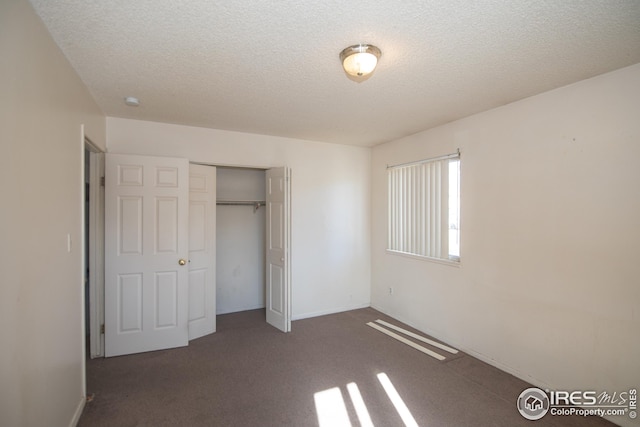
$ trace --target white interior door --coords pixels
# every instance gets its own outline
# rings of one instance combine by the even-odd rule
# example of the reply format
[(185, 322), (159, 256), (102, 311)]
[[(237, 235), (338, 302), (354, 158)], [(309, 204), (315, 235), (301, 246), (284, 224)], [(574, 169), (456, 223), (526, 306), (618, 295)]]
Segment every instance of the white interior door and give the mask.
[(105, 178), (105, 356), (114, 356), (188, 345), (188, 268), (185, 263), (188, 258), (188, 189), (189, 167), (187, 159), (107, 154)]
[(188, 324), (189, 340), (201, 337), (215, 332), (216, 326), (216, 302), (215, 298), (216, 286), (216, 187), (216, 167), (191, 164), (189, 168), (189, 308), (189, 320)]
[(290, 172), (288, 168), (283, 167), (266, 170), (266, 220), (267, 226), (266, 235), (266, 319), (268, 323), (285, 332), (289, 332), (291, 328), (290, 261), (289, 243), (290, 239)]

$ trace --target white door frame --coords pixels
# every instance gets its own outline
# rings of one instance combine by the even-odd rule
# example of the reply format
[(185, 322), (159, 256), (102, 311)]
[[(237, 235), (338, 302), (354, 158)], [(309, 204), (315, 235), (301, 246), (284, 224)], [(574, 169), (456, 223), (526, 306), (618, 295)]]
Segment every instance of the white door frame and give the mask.
[[(103, 184), (104, 170), (104, 153), (88, 139), (85, 137), (84, 149), (89, 151), (89, 232), (88, 241), (84, 235), (82, 240), (88, 242), (83, 259), (83, 278), (88, 267), (89, 271), (89, 320), (90, 358), (104, 357), (104, 336), (101, 331), (104, 323), (104, 188)], [(88, 251), (88, 265), (84, 265), (86, 251)], [(87, 227), (86, 223), (83, 228), (83, 234)]]

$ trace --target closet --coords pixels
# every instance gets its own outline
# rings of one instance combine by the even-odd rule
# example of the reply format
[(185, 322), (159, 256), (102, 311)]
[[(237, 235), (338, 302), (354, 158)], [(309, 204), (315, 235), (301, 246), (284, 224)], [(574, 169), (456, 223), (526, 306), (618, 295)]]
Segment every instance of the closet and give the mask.
[[(192, 339), (215, 332), (215, 315), (264, 308), (266, 322), (285, 333), (291, 330), (291, 172), (286, 166), (267, 169), (246, 169), (189, 164), (188, 159), (108, 153), (105, 157), (104, 252), (104, 281), (97, 291), (104, 292), (104, 355), (108, 357), (185, 346)], [(200, 264), (198, 259), (216, 260), (216, 266)], [(195, 323), (207, 325), (202, 332)], [(207, 208), (216, 204), (215, 210)]]
[(265, 238), (266, 234), (265, 199), (265, 170), (243, 168), (217, 167), (216, 231), (216, 311), (217, 315), (255, 309), (265, 308)]

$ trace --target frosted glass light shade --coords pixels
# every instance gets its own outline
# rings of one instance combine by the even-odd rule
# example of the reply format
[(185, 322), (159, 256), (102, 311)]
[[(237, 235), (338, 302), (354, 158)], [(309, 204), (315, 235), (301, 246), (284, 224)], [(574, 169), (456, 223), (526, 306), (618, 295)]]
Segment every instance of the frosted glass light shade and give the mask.
[(370, 45), (361, 44), (348, 47), (341, 52), (340, 56), (345, 72), (352, 76), (359, 77), (363, 77), (374, 71), (381, 53), (377, 47)]

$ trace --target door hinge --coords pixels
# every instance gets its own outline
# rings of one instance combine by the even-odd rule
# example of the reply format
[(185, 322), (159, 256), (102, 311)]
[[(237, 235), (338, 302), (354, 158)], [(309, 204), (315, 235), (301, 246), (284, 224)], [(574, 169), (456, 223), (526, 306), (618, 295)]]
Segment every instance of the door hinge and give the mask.
[(100, 332), (101, 334), (105, 334), (105, 326), (103, 323), (100, 327)]
[(105, 185), (105, 177), (103, 176), (104, 177), (100, 177), (100, 186), (104, 187)]

